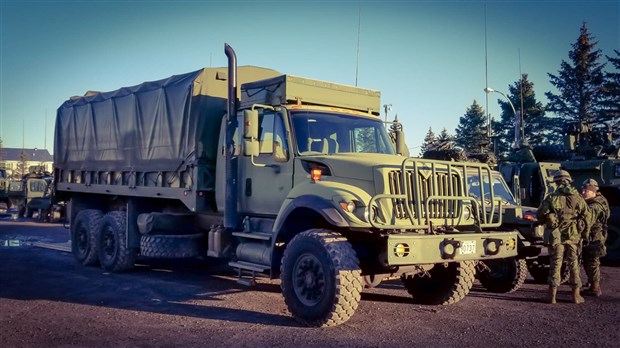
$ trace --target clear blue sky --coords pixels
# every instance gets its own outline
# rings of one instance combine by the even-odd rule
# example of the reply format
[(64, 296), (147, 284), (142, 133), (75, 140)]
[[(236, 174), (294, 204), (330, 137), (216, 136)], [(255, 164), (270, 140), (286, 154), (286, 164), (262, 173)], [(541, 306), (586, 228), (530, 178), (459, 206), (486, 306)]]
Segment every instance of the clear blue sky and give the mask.
[[(568, 55), (584, 20), (604, 54), (614, 56), (613, 49), (620, 49), (620, 0), (546, 1), (421, 1), (417, 0), (385, 1), (293, 1), (220, 1), (106, 0), (61, 1), (0, 0), (0, 135), (6, 147), (24, 147), (53, 149), (53, 132), (56, 109), (71, 96), (84, 94), (87, 90), (108, 91), (206, 67), (226, 66), (223, 44), (228, 42), (236, 51), (239, 64), (268, 67), (285, 73), (355, 86), (358, 61), (358, 86), (382, 91), (382, 104), (392, 104), (391, 117), (396, 113), (404, 124), (408, 145), (416, 155), (429, 126), (438, 134), (444, 127), (452, 134), (465, 111), (476, 99), (486, 110), (485, 83), (485, 6), (488, 56), (488, 86), (507, 94), (509, 86), (519, 79), (519, 51), (522, 70), (534, 84), (537, 98), (545, 104), (544, 91), (558, 92), (549, 83), (547, 73), (557, 74), (562, 60), (569, 60)], [(488, 108), (492, 116), (499, 117), (498, 94), (490, 94)], [(361, 18), (358, 55), (358, 22)]]

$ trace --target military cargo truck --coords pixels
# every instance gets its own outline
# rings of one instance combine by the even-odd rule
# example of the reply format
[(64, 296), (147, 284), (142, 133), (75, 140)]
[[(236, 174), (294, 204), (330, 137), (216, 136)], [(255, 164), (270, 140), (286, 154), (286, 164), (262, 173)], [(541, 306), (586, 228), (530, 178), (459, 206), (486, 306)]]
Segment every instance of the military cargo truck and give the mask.
[(402, 143), (397, 141), (397, 152), (379, 116), (380, 92), (288, 75), (268, 69), (237, 65), (233, 48), (225, 46), (229, 67), (204, 69), (110, 92), (68, 99), (58, 110), (55, 133), (55, 178), (57, 194), (69, 202), (73, 254), (84, 266), (98, 263), (106, 270), (116, 272), (131, 270), (137, 257), (193, 257), (199, 255), (227, 259), (244, 284), (253, 285), (257, 274), (281, 279), (281, 289), (290, 313), (299, 321), (310, 326), (334, 326), (349, 320), (359, 304), (363, 276), (399, 276), (412, 297), (419, 303), (448, 304), (461, 300), (472, 287), (475, 260), (516, 256), (516, 233), (494, 232), (499, 225), (491, 210), (467, 195), (467, 179), (460, 173), (475, 165), (401, 157)]

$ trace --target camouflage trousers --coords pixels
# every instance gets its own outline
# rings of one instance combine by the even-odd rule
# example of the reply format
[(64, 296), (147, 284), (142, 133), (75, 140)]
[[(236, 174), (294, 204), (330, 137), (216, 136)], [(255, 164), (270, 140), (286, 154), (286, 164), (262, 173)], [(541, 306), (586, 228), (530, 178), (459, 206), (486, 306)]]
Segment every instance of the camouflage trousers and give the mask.
[(600, 282), (601, 278), (600, 267), (600, 257), (591, 257), (584, 255), (583, 258), (583, 262), (586, 274), (587, 274), (588, 281), (591, 285), (594, 282)]
[[(582, 255), (584, 267), (590, 284), (594, 282), (600, 282), (601, 278), (600, 269), (600, 257), (595, 254), (589, 253), (585, 249)], [(590, 243), (597, 242), (601, 244), (599, 245), (604, 245), (606, 239), (604, 234), (600, 231), (597, 231), (590, 234)]]
[(580, 276), (580, 269), (578, 259), (578, 253), (579, 243), (569, 240), (565, 241), (548, 247), (550, 258), (550, 267), (548, 279), (548, 284), (555, 287), (559, 286), (561, 282), (561, 269), (564, 256), (567, 260), (567, 266), (569, 269), (569, 283), (572, 288), (580, 288), (582, 284)]

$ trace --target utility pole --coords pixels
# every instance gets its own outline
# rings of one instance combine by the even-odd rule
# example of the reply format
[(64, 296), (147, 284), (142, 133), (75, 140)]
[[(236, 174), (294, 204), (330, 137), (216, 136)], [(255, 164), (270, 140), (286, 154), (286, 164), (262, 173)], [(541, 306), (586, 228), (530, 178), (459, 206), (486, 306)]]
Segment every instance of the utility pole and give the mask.
[(385, 117), (385, 122), (388, 122), (388, 112), (391, 111), (392, 107), (392, 104), (384, 104), (383, 107), (384, 107)]

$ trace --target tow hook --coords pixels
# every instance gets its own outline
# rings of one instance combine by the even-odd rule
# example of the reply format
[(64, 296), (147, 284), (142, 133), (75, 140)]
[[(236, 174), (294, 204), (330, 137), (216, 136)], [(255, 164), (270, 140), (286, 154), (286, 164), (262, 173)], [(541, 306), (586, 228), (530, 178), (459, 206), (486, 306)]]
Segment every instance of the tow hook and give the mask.
[(442, 251), (442, 258), (445, 259), (453, 259), (456, 255), (457, 250), (461, 247), (461, 242), (457, 240), (445, 238), (443, 241), (442, 246), (443, 244)]

